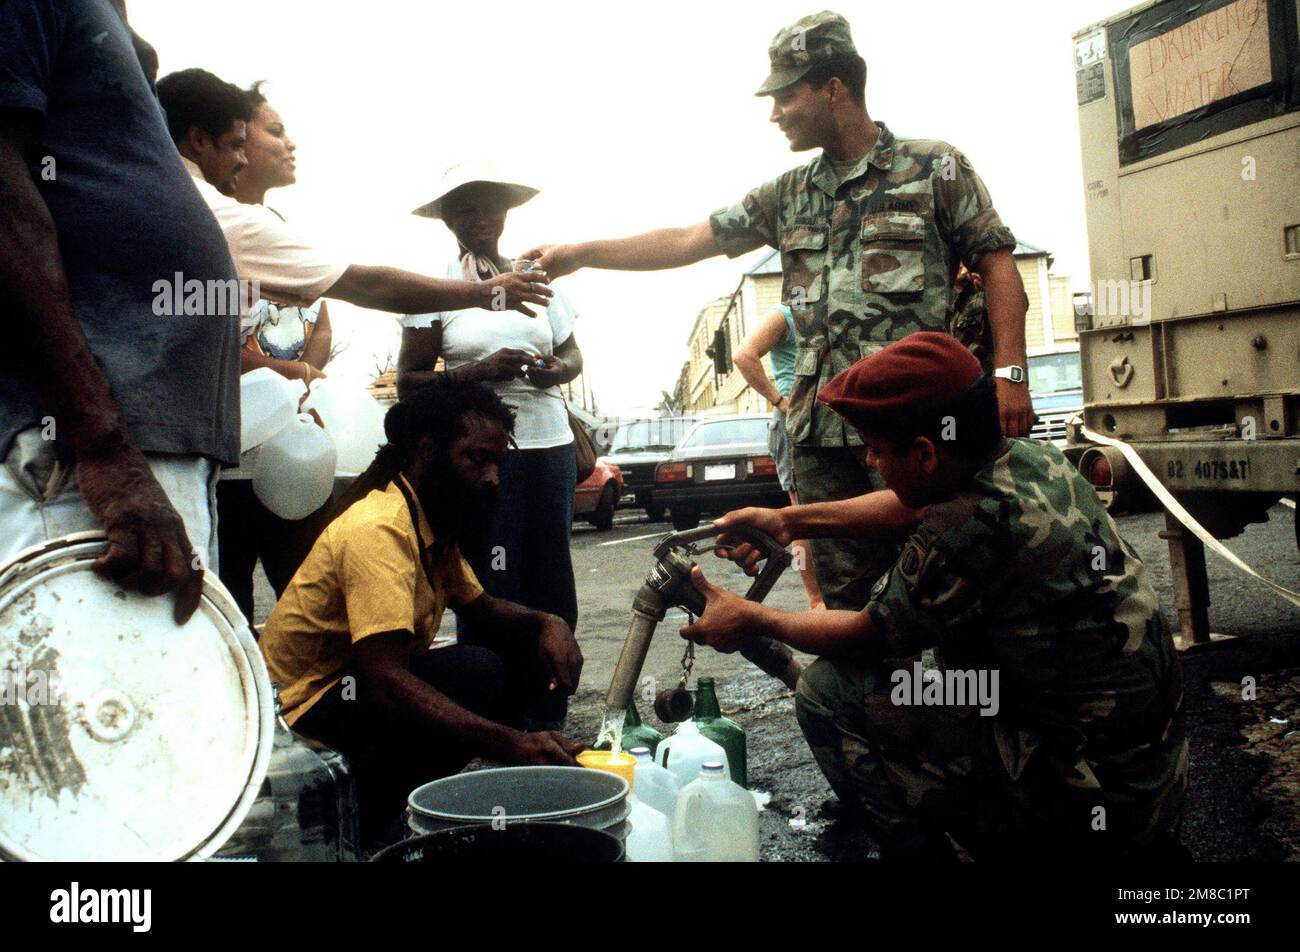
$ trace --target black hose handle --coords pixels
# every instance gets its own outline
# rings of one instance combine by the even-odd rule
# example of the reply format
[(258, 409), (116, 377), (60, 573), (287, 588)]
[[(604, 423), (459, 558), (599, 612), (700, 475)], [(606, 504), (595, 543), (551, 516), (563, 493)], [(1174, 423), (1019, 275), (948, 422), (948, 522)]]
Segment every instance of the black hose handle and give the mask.
[[(748, 600), (761, 602), (770, 591), (781, 574), (790, 565), (792, 558), (789, 552), (767, 533), (744, 524), (725, 530), (726, 535), (736, 537), (751, 544), (762, 552), (764, 557), (764, 567), (751, 585), (745, 596)], [(653, 554), (656, 559), (662, 559), (670, 550), (710, 538), (716, 538), (724, 533), (711, 524), (668, 535), (656, 547)]]
[[(753, 527), (742, 525), (725, 530), (725, 534), (736, 537), (758, 548), (764, 555), (764, 568), (754, 580), (745, 596), (748, 600), (762, 602), (781, 574), (791, 563), (792, 557), (788, 551), (769, 535)], [(777, 678), (794, 691), (803, 668), (788, 646), (764, 637), (757, 637), (740, 653), (766, 673)], [(706, 525), (694, 529), (669, 535), (654, 549), (654, 557), (660, 561), (670, 550), (724, 534), (712, 525)]]

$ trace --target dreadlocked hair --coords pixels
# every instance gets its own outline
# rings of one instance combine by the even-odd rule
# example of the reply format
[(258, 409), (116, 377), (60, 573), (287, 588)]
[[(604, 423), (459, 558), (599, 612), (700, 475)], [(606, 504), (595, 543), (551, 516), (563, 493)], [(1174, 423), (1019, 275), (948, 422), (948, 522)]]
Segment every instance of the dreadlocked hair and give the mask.
[(515, 414), (492, 389), (477, 381), (462, 382), (450, 381), (445, 374), (436, 374), (432, 381), (392, 406), (385, 415), (384, 428), (388, 442), (379, 449), (374, 460), (339, 499), (330, 515), (331, 520), (340, 515), (353, 504), (375, 490), (384, 490), (413, 461), (420, 439), (428, 435), (436, 447), (445, 452), (464, 431), (466, 416), (476, 414), (500, 424), (509, 436), (514, 437)]

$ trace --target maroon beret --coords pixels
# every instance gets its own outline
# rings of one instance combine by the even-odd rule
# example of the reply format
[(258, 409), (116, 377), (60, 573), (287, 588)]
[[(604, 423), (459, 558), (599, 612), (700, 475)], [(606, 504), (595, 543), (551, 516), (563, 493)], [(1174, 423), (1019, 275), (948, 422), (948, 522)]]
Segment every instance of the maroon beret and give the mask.
[(818, 399), (858, 429), (869, 432), (887, 429), (901, 417), (943, 407), (974, 385), (983, 375), (981, 365), (969, 350), (947, 333), (917, 332), (890, 344), (876, 353), (862, 359), (832, 379), (819, 393)]

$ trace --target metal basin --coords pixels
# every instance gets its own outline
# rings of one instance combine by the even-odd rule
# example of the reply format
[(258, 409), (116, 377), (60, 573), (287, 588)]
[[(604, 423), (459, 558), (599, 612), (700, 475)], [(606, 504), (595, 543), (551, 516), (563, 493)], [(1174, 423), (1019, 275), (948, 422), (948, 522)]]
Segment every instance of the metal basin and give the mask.
[(455, 827), (410, 839), (387, 848), (374, 856), (372, 862), (392, 864), (463, 864), (467, 862), (558, 863), (603, 863), (622, 862), (626, 854), (623, 842), (606, 831), (570, 824), (545, 823), (526, 823), (498, 829), (483, 825)]
[(505, 767), (468, 772), (437, 780), (416, 789), (408, 798), (407, 827), (414, 835), (425, 834), (465, 825), (506, 825), (545, 822), (581, 826), (603, 830), (622, 840), (626, 837), (630, 810), (628, 782), (612, 773), (575, 767), (536, 766), (532, 767)]

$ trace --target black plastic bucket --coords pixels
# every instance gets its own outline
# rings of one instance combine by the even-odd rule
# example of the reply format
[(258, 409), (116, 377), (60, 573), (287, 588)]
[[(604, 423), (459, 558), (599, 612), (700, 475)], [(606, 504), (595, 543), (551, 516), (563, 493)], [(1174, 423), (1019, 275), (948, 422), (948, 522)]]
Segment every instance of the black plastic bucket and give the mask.
[(577, 825), (552, 823), (515, 823), (496, 830), (490, 825), (462, 826), (416, 837), (383, 849), (372, 858), (372, 862), (434, 864), (475, 862), (494, 863), (612, 863), (624, 861), (624, 843), (605, 831)]

